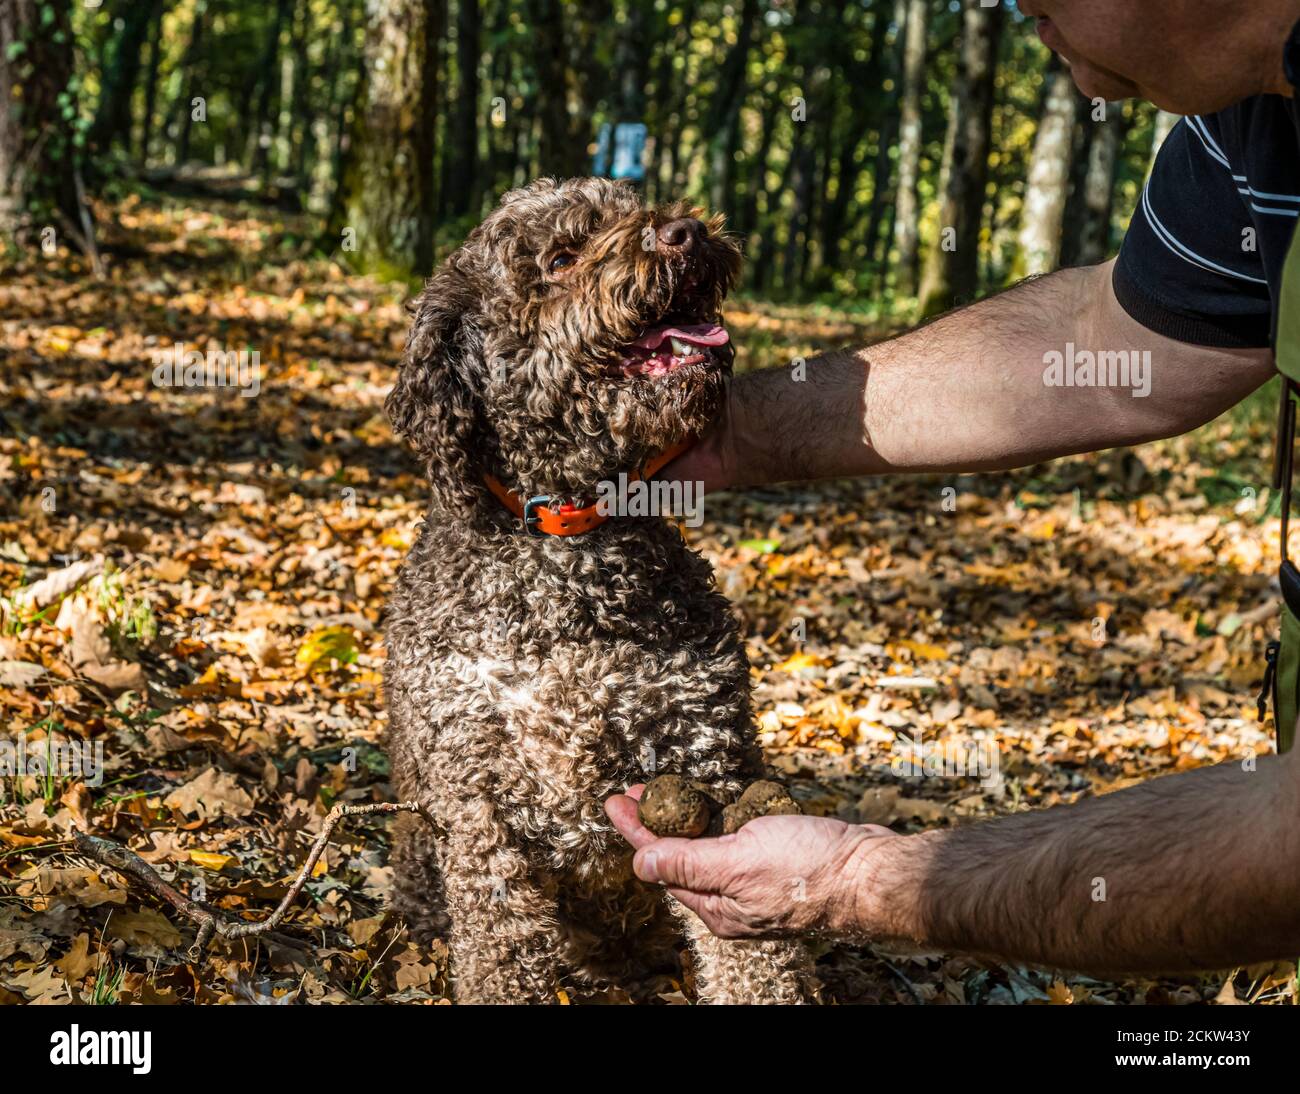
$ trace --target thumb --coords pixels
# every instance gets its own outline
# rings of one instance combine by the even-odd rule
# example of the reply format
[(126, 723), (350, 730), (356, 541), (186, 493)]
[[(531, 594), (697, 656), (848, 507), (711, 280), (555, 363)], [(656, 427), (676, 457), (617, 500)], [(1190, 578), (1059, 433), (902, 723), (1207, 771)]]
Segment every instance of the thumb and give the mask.
[(717, 838), (695, 839), (664, 838), (642, 847), (635, 854), (633, 864), (636, 875), (646, 882), (657, 882), (672, 888), (700, 892), (719, 892), (721, 882), (731, 871), (736, 836), (728, 835)]

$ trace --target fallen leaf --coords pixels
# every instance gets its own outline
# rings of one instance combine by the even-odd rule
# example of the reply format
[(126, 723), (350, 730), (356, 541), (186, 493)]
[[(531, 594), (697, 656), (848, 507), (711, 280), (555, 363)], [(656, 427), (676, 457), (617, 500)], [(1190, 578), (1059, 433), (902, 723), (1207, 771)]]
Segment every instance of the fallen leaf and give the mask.
[(254, 806), (253, 799), (241, 788), (234, 774), (219, 771), (214, 767), (209, 767), (193, 780), (174, 790), (162, 800), (164, 806), (189, 816), (198, 816), (208, 820), (223, 816), (239, 818), (251, 812)]

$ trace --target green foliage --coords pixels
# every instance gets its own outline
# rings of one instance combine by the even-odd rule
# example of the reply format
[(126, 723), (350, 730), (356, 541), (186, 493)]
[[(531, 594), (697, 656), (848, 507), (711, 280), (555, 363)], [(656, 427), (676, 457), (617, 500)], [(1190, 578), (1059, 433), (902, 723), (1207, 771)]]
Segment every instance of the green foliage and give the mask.
[[(434, 119), (435, 250), (440, 254), (456, 244), (503, 191), (549, 171), (544, 139), (549, 107), (561, 95), (565, 170), (588, 170), (600, 126), (623, 120), (631, 102), (649, 129), (647, 197), (720, 206), (747, 245), (747, 276), (756, 291), (804, 300), (866, 301), (876, 312), (911, 308), (895, 294), (892, 236), (897, 181), (901, 35), (895, 0), (452, 0), (429, 7), (439, 47), (425, 81)], [(55, 151), (91, 158), (98, 189), (122, 172), (198, 170), (233, 190), (300, 205), (319, 219), (323, 250), (336, 252), (335, 218), (343, 191), (365, 188), (374, 164), (347, 169), (364, 84), (365, 44), (384, 32), (373, 23), (385, 9), (357, 0), (140, 0), (107, 0), (98, 10), (73, 4), (69, 29), (78, 64), (56, 103)], [(998, 289), (1012, 276), (1048, 54), (1009, 3), (1003, 17), (979, 262), (982, 291)], [(939, 191), (963, 14), (959, 5), (933, 5), (929, 18), (918, 186), (921, 250), (935, 248), (939, 233)], [(1109, 236), (1114, 247), (1138, 197), (1150, 158), (1153, 109), (1128, 103)], [(132, 47), (140, 50), (126, 87), (128, 133), (90, 129)], [(463, 102), (462, 4), (476, 4), (477, 101)], [(366, 269), (400, 281), (413, 275), (401, 263), (370, 252)], [(473, 162), (464, 162), (455, 127), (467, 112), (473, 128)], [(548, 76), (546, 42), (563, 52), (563, 79)], [(152, 5), (144, 31), (129, 41), (127, 16), (141, 10)], [(16, 42), (8, 60), (21, 66), (26, 50)], [(42, 6), (42, 26), (52, 26), (53, 5)], [(470, 212), (457, 200), (469, 188)]]

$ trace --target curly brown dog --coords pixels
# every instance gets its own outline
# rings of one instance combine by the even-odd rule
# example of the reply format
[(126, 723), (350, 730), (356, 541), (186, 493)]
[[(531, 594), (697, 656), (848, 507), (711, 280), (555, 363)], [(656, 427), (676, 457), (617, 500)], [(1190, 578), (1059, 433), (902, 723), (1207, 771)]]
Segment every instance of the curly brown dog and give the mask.
[(389, 746), (398, 791), (426, 807), (435, 824), (403, 816), (394, 853), (396, 906), (419, 936), (447, 936), (457, 1001), (556, 1002), (557, 991), (633, 984), (671, 959), (675, 915), (692, 941), (699, 997), (712, 1002), (798, 1002), (814, 991), (807, 952), (797, 943), (719, 941), (663, 891), (632, 876), (630, 849), (604, 817), (602, 800), (657, 771), (698, 780), (726, 799), (764, 772), (749, 709), (748, 663), (731, 613), (707, 565), (663, 518), (598, 514), (590, 500), (621, 473), (634, 475), (704, 428), (720, 409), (733, 356), (719, 312), (741, 258), (716, 219), (702, 223), (683, 205), (646, 209), (630, 188), (600, 179), (538, 182), (510, 194), (434, 275), (411, 306), (414, 319), (387, 413), (426, 466), (434, 499), (394, 591), (386, 627)]

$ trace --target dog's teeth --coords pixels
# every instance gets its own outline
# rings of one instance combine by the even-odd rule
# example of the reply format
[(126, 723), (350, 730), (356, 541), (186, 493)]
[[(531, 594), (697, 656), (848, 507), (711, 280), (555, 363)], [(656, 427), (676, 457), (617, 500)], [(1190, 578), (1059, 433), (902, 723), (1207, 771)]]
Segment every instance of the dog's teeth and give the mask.
[(670, 339), (673, 349), (675, 355), (686, 356), (690, 355), (693, 347), (690, 343), (676, 337)]

